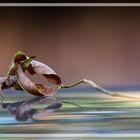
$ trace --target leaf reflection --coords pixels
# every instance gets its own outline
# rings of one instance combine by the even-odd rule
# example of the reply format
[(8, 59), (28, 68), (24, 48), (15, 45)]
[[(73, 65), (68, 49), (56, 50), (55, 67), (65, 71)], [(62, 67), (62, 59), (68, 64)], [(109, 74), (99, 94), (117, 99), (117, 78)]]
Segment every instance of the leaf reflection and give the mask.
[[(30, 118), (35, 119), (33, 118), (41, 115), (46, 115), (51, 112), (57, 111), (60, 107), (61, 109), (62, 103), (59, 101), (54, 97), (50, 96), (46, 97), (42, 96), (43, 97), (33, 97), (33, 98), (22, 101), (11, 103), (3, 103), (1, 104), (1, 108), (4, 109), (8, 110), (11, 114), (15, 116), (16, 120), (21, 121), (26, 121)], [(40, 108), (36, 106), (41, 105), (44, 107), (42, 108), (43, 107)], [(44, 106), (45, 104), (45, 108)]]

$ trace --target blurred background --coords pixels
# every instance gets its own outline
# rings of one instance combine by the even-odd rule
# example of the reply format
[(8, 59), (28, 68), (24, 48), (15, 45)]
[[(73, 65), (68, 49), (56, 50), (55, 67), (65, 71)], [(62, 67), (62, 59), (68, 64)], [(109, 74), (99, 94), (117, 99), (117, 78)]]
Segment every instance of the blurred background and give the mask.
[(120, 7), (99, 7), (78, 7), (46, 7), (42, 8), (36, 7), (13, 7), (8, 8), (2, 7), (0, 9), (0, 77), (6, 74), (8, 66), (12, 59), (14, 53), (19, 50), (23, 51), (29, 55), (36, 55), (38, 60), (47, 64), (57, 72), (65, 83), (69, 83), (84, 78), (90, 79), (103, 86), (127, 86), (140, 85), (140, 36), (140, 8)]
[[(0, 7), (0, 76), (4, 76), (7, 72), (8, 66), (12, 60), (13, 56), (16, 51), (24, 51), (28, 56), (32, 56), (36, 55), (38, 60), (49, 65), (51, 67), (59, 74), (65, 84), (85, 78), (92, 80), (102, 86), (114, 87), (118, 87), (118, 90), (109, 88), (123, 96), (122, 97), (108, 96), (84, 87), (79, 90), (64, 90), (55, 96), (54, 97), (58, 103), (62, 102), (63, 104), (59, 110), (55, 110), (57, 108), (47, 108), (49, 103), (47, 104), (48, 99), (40, 102), (41, 97), (36, 100), (30, 98), (29, 94), (20, 94), (22, 91), (7, 90), (7, 94), (4, 101), (0, 106), (0, 133), (7, 134), (29, 134), (81, 134), (85, 133), (98, 135), (100, 140), (107, 139), (108, 134), (114, 134), (109, 139), (116, 139), (121, 133), (122, 138), (119, 139), (139, 139), (140, 135), (140, 85), (140, 32), (140, 8), (124, 7), (78, 7), (24, 7)], [(35, 76), (35, 80), (38, 82), (43, 79)], [(121, 87), (127, 90), (127, 86), (134, 89), (122, 91)], [(31, 110), (33, 109), (39, 110), (38, 115), (33, 115), (38, 111)], [(107, 134), (105, 139), (102, 134)], [(125, 98), (125, 95), (129, 95), (129, 98)], [(23, 117), (27, 121), (21, 121)], [(35, 139), (44, 139), (43, 137), (41, 138), (32, 138)], [(139, 89), (135, 89), (136, 85)], [(52, 111), (55, 113), (48, 113)], [(73, 138), (73, 140), (77, 139), (79, 138)]]

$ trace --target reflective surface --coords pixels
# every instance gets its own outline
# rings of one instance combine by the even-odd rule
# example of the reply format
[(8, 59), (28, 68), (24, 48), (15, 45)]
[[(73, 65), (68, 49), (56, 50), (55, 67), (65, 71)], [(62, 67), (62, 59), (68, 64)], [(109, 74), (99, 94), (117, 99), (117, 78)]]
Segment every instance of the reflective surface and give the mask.
[[(127, 134), (140, 134), (140, 97), (139, 92), (122, 92), (122, 94), (128, 95), (132, 98), (111, 97), (101, 93), (93, 92), (76, 92), (78, 91), (62, 92), (58, 93), (55, 97), (31, 97), (26, 94), (20, 93), (16, 94), (12, 92), (7, 94), (3, 104), (1, 105), (0, 118), (0, 133), (3, 134), (64, 134), (81, 134), (85, 133), (90, 134), (100, 134), (101, 136), (104, 134), (112, 134), (116, 137), (122, 134), (127, 136)], [(44, 139), (42, 138), (35, 138), (38, 139)], [(77, 139), (83, 139), (78, 137)], [(114, 137), (110, 139), (115, 139)]]

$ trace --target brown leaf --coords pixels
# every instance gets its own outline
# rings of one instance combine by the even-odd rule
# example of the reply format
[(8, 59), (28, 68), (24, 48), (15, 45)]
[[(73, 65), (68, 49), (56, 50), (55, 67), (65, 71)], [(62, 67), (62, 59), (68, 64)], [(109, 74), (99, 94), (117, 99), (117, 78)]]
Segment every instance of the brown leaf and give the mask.
[(33, 59), (31, 63), (28, 68), (29, 69), (27, 69), (30, 74), (39, 74), (44, 76), (49, 82), (57, 85), (61, 85), (62, 83), (62, 82), (60, 78), (53, 69), (49, 67), (49, 66), (42, 63), (38, 61), (34, 60)]
[(23, 71), (20, 65), (21, 64), (16, 64), (16, 72), (15, 72), (17, 80), (19, 84), (22, 88), (24, 90), (31, 94), (38, 96), (49, 96), (54, 95), (57, 89), (57, 86), (53, 87), (48, 87), (44, 85), (35, 83), (33, 82), (28, 78), (27, 77)]
[(11, 64), (7, 75), (10, 76), (14, 76), (15, 74), (15, 63), (18, 62), (21, 66), (23, 71), (25, 72), (26, 69), (31, 75), (35, 74), (39, 74), (44, 76), (49, 82), (57, 85), (61, 85), (62, 83), (61, 79), (56, 73), (53, 69), (48, 66), (47, 65), (35, 60), (32, 60), (36, 57), (34, 56), (30, 57), (26, 56), (24, 52), (19, 51), (15, 53), (13, 60)]

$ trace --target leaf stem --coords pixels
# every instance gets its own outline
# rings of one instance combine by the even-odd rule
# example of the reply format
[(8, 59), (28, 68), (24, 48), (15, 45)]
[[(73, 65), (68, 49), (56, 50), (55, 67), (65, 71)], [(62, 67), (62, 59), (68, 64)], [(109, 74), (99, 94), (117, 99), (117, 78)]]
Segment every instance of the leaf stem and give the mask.
[(70, 85), (63, 85), (62, 84), (61, 89), (65, 88), (69, 88), (74, 87), (82, 83), (85, 83), (91, 86), (97, 90), (105, 94), (113, 96), (115, 93), (105, 89), (101, 87), (92, 81), (91, 80), (83, 79), (81, 80), (76, 82)]

